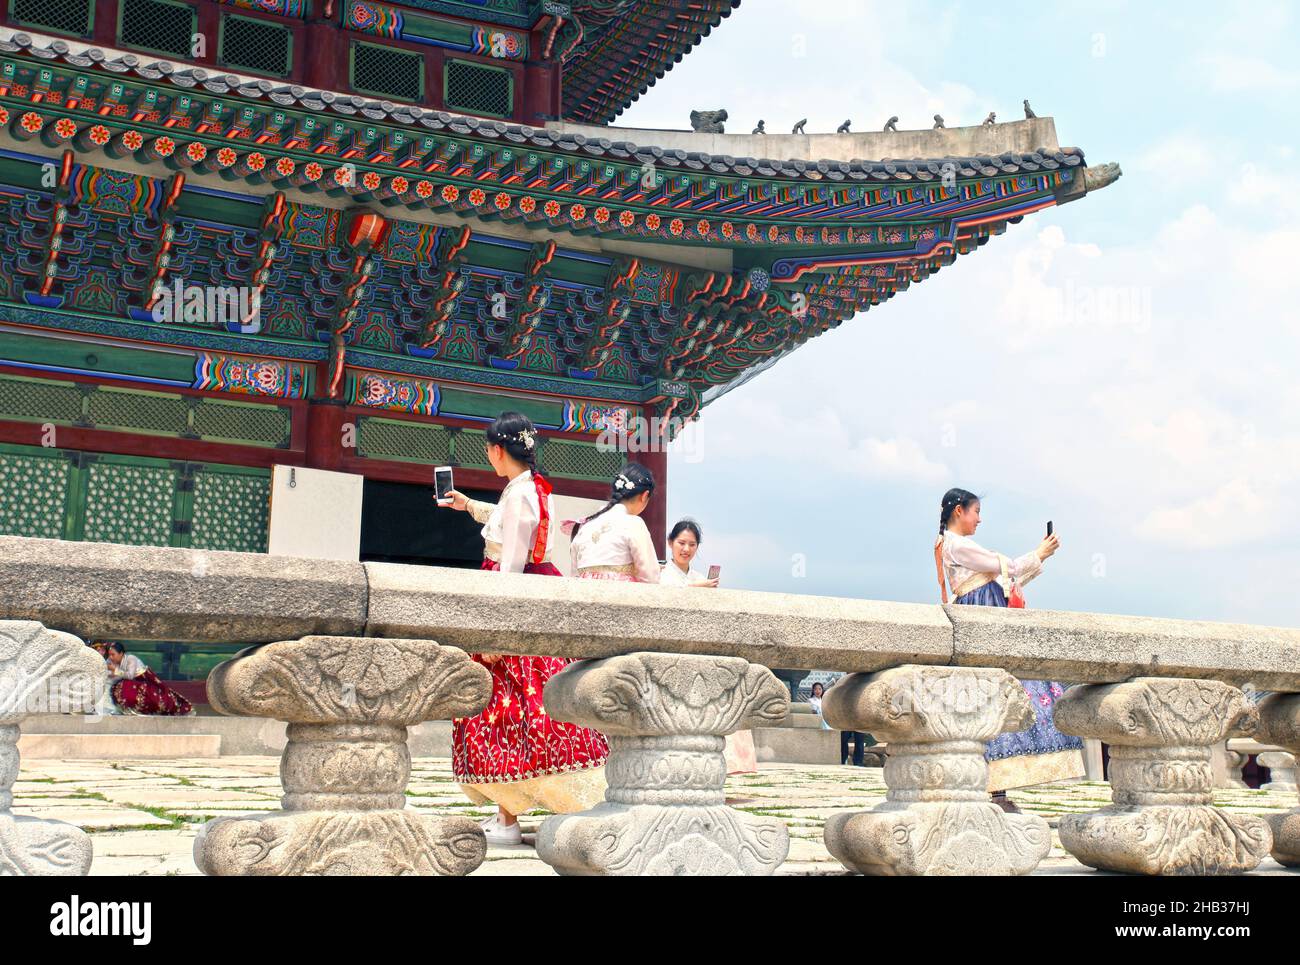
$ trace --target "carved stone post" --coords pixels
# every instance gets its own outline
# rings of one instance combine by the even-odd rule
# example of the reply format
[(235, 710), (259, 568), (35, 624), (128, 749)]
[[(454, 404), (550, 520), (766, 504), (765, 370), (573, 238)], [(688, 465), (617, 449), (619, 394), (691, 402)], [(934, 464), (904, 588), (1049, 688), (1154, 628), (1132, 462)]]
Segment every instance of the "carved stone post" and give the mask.
[(1297, 792), (1296, 773), (1296, 756), (1292, 753), (1281, 751), (1268, 751), (1258, 755), (1257, 760), (1263, 766), (1269, 768), (1270, 778), (1268, 784), (1262, 785), (1262, 789), (1293, 793)]
[(491, 692), (490, 674), (461, 650), (427, 641), (314, 636), (245, 650), (213, 671), (208, 680), (209, 701), (223, 714), (274, 718), (288, 722), (288, 744), (281, 758), (282, 811), (245, 817), (223, 817), (207, 823), (194, 843), (194, 857), (199, 869), (209, 875), (464, 875), (477, 868), (485, 856), (486, 842), (479, 825), (465, 817), (436, 817), (405, 809), (405, 790), (411, 769), (406, 727), (425, 721), (473, 714), (485, 707)]
[[(1264, 698), (1258, 706), (1260, 718), (1257, 739), (1263, 742), (1288, 748), (1295, 754), (1300, 753), (1300, 694), (1288, 693), (1277, 693)], [(1273, 838), (1272, 855), (1279, 863), (1294, 867), (1300, 866), (1300, 806), (1284, 813), (1272, 815), (1268, 818)]]
[(585, 812), (546, 818), (537, 837), (538, 856), (562, 874), (649, 875), (761, 875), (773, 873), (788, 854), (788, 834), (783, 822), (735, 811), (725, 805), (724, 735), (749, 727), (770, 725), (784, 719), (788, 711), (788, 691), (767, 668), (730, 657), (637, 653), (573, 664), (548, 682), (544, 699), (546, 711), (555, 718), (595, 728), (608, 735), (611, 751), (606, 767), (608, 786), (604, 802)]
[(1042, 817), (1005, 813), (989, 799), (986, 742), (1000, 734), (1025, 729), (1035, 721), (1032, 705), (1023, 687), (1011, 674), (999, 669), (908, 665), (873, 674), (853, 674), (841, 679), (824, 697), (823, 714), (831, 727), (869, 732), (888, 743), (884, 776), (889, 789), (885, 802), (866, 812), (834, 815), (826, 824), (824, 837), (828, 850), (850, 870), (873, 875), (1009, 875), (1030, 873), (1051, 849), (1051, 833)]
[(1056, 727), (1068, 734), (1100, 738), (1110, 745), (1111, 805), (1091, 813), (1065, 815), (1058, 824), (1062, 846), (1084, 864), (1104, 870), (1154, 875), (1243, 873), (1256, 867), (1269, 851), (1271, 836), (1264, 819), (1251, 815), (1228, 813), (1213, 806), (1212, 748), (1228, 737), (1253, 733), (1257, 719), (1256, 711), (1240, 690), (1228, 684), (1206, 680), (1148, 677), (1115, 684), (1071, 687), (1054, 708)]
[(73, 635), (46, 629), (42, 624), (30, 621), (0, 621), (0, 875), (87, 875), (94, 855), (90, 838), (81, 828), (60, 822), (12, 815), (12, 787), (18, 776), (20, 761), (17, 745), (22, 719), (33, 713), (93, 714), (107, 682), (103, 658)]
[(1249, 788), (1243, 778), (1243, 770), (1249, 759), (1247, 754), (1228, 748), (1225, 751), (1225, 760), (1227, 773), (1224, 785), (1227, 788), (1242, 789)]

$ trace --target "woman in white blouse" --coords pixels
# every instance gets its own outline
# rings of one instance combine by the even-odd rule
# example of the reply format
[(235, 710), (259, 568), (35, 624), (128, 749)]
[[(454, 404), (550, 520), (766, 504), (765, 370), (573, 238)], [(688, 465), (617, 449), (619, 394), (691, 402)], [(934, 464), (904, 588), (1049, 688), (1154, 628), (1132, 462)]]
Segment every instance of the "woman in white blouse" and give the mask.
[[(979, 497), (967, 490), (955, 488), (948, 491), (941, 502), (940, 535), (934, 546), (942, 599), (947, 604), (950, 586), (953, 604), (1007, 607), (1007, 589), (1012, 583), (1023, 586), (1040, 574), (1044, 562), (1060, 548), (1057, 536), (1048, 536), (1032, 551), (1014, 559), (983, 548), (972, 538), (981, 521)], [(1081, 739), (1062, 734), (1053, 724), (1052, 707), (1065, 690), (1058, 682), (1023, 680), (1022, 684), (1034, 706), (1035, 724), (1025, 731), (1000, 735), (989, 743), (985, 756), (989, 764), (989, 786), (993, 791), (992, 801), (1004, 810), (1017, 813), (1019, 809), (1006, 798), (1005, 790), (1084, 776)]]
[[(719, 580), (715, 579), (709, 580), (690, 567), (702, 541), (701, 529), (697, 521), (687, 518), (676, 523), (669, 534), (670, 559), (663, 567), (659, 577), (660, 585), (690, 588), (717, 588)], [(724, 754), (728, 774), (757, 773), (756, 750), (751, 730), (741, 730), (726, 736)]]
[(670, 558), (662, 569), (659, 581), (662, 585), (715, 588), (719, 585), (717, 579), (710, 580), (690, 567), (697, 553), (702, 540), (700, 527), (694, 520), (687, 518), (675, 524), (669, 534)]
[(571, 549), (574, 571), (578, 578), (653, 583), (659, 583), (660, 569), (653, 541), (641, 515), (647, 507), (655, 487), (654, 475), (642, 465), (628, 463), (621, 469), (612, 482), (610, 499), (605, 506), (584, 520), (573, 524), (571, 532)]
[[(602, 801), (606, 784), (602, 767), (609, 753), (606, 738), (596, 730), (554, 720), (545, 713), (542, 700), (546, 682), (572, 661), (557, 657), (475, 654), (471, 658), (487, 666), (492, 676), (492, 695), (487, 707), (477, 716), (453, 721), (453, 773), (467, 796), (477, 804), (496, 803), (499, 812), (483, 825), (488, 842), (495, 844), (521, 844), (522, 838), (516, 815), (538, 807), (558, 813), (586, 810)], [(451, 508), (467, 512), (483, 526), (484, 570), (562, 576), (552, 562), (554, 506), (550, 483), (536, 470), (537, 430), (524, 415), (507, 411), (486, 429), (487, 457), (497, 475), (508, 479), (497, 504), (476, 501), (453, 489)]]

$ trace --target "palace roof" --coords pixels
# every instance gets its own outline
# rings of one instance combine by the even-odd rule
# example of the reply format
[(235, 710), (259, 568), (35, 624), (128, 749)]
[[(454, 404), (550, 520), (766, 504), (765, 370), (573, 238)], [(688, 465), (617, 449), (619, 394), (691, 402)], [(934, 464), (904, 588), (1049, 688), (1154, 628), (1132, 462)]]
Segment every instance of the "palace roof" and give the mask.
[[(559, 381), (584, 381), (594, 397), (646, 403), (670, 393), (684, 415), (788, 350), (923, 280), (1031, 213), (1080, 198), (1118, 176), (1117, 167), (1087, 168), (1080, 150), (1059, 146), (1051, 117), (971, 128), (836, 135), (722, 135), (664, 131), (627, 131), (563, 122), (532, 128), (285, 85), (0, 29), (0, 122), (17, 150), (0, 151), (10, 173), (0, 228), (17, 233), (18, 262), (7, 266), (32, 307), (76, 312), (79, 298), (131, 319), (131, 338), (149, 339), (146, 293), (177, 278), (208, 285), (258, 284), (293, 358), (319, 357), (321, 339), (342, 338), (376, 368), (434, 375), (473, 370), (483, 382), (561, 391)], [(357, 249), (348, 226), (359, 212), (374, 212), (386, 225), (387, 241)], [(182, 332), (174, 326), (152, 330), (155, 336), (233, 343), (252, 353), (263, 335)], [(33, 173), (49, 157), (63, 158), (57, 189)], [(505, 317), (484, 312), (501, 298)]]
[(396, 0), (406, 7), (529, 30), (540, 29), (546, 33), (548, 49), (555, 51), (564, 65), (562, 117), (580, 122), (609, 123), (677, 63), (739, 5), (742, 0), (572, 0), (568, 3), (538, 0)]
[(570, 5), (583, 27), (583, 37), (563, 69), (563, 118), (594, 123), (610, 123), (698, 44), (718, 23), (740, 5), (740, 0), (578, 0)]

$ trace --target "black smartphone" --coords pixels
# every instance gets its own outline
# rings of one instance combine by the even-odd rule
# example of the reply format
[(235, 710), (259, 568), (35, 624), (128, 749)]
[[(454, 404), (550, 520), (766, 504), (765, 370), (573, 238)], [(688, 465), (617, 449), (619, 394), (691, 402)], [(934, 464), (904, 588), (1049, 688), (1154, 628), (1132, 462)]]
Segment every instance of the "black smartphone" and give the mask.
[(1047, 537), (1050, 538), (1053, 534), (1054, 529), (1053, 525), (1053, 521), (1049, 520), (1047, 523), (1046, 532)]
[(441, 506), (450, 506), (453, 499), (448, 495), (454, 488), (452, 466), (440, 466), (435, 469), (435, 483), (437, 503)]

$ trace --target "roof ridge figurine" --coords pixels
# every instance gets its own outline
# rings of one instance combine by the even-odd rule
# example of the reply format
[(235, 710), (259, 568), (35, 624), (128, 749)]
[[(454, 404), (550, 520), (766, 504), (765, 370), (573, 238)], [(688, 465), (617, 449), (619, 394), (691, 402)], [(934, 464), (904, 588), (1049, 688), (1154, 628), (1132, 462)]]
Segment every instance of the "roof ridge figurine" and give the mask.
[(883, 131), (888, 132), (897, 132), (897, 126), (899, 119), (897, 115), (893, 115), (888, 120), (884, 126)]
[(757, 126), (753, 129), (752, 134), (765, 134), (765, 123), (763, 119), (761, 119), (757, 122)]
[(701, 111), (691, 110), (690, 117), (693, 133), (713, 133), (720, 134), (725, 133), (724, 123), (728, 118), (728, 112), (724, 109), (710, 111)]
[(1028, 99), (1023, 99), (1023, 105), (1026, 119), (1035, 119), (1038, 117), (1031, 107)]
[(946, 129), (943, 117), (938, 114), (934, 114), (934, 122), (933, 129), (937, 130), (942, 129)]
[(988, 115), (984, 120), (982, 126), (993, 126), (996, 122), (996, 112), (990, 111)]
[(836, 134), (846, 134), (851, 133), (850, 129), (851, 119), (846, 119), (836, 130)]
[(805, 133), (804, 128), (807, 122), (807, 117), (797, 122), (793, 127), (791, 133), (794, 134), (801, 134)]

